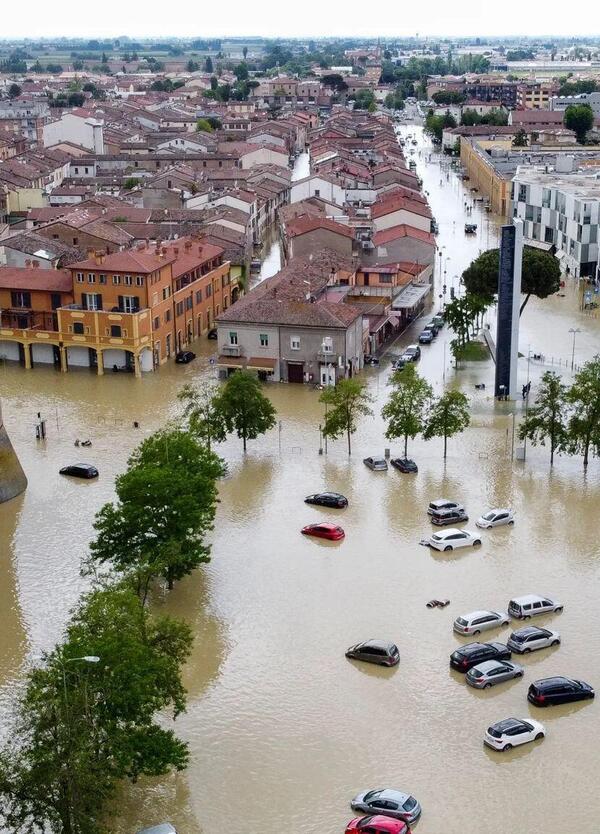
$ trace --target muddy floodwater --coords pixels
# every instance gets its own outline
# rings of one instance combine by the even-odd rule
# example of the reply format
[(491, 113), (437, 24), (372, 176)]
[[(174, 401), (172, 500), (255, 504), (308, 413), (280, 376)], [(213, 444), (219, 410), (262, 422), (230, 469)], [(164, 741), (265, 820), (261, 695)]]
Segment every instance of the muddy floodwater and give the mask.
[[(230, 468), (221, 484), (211, 563), (153, 604), (190, 622), (197, 638), (185, 675), (190, 704), (175, 726), (190, 745), (191, 763), (185, 774), (142, 783), (124, 792), (115, 810), (114, 832), (132, 834), (142, 825), (171, 819), (181, 834), (222, 832), (340, 834), (352, 814), (348, 801), (361, 789), (392, 786), (413, 793), (423, 805), (423, 817), (414, 827), (419, 834), (503, 833), (527, 831), (596, 832), (600, 805), (597, 741), (600, 736), (600, 702), (536, 710), (525, 701), (530, 681), (556, 673), (579, 677), (600, 687), (600, 558), (598, 513), (600, 461), (593, 459), (585, 476), (579, 459), (559, 458), (550, 475), (546, 448), (528, 448), (525, 463), (513, 459), (512, 427), (522, 416), (523, 403), (493, 404), (493, 362), (477, 362), (457, 373), (450, 364), (449, 334), (445, 328), (431, 346), (424, 346), (419, 369), (440, 392), (443, 384), (461, 387), (472, 399), (472, 427), (450, 443), (445, 464), (440, 441), (410, 443), (410, 452), (420, 466), (417, 476), (370, 472), (361, 458), (401, 446), (385, 442), (380, 410), (388, 392), (389, 358), (366, 373), (375, 416), (360, 423), (349, 461), (343, 440), (328, 443), (327, 455), (319, 455), (320, 392), (301, 386), (268, 386), (281, 424), (251, 445), (245, 459), (236, 438), (219, 447)], [(175, 395), (183, 383), (216, 375), (210, 359), (215, 343), (198, 344), (199, 359), (187, 366), (169, 366), (138, 381), (129, 376), (21, 368), (0, 363), (0, 386), (5, 422), (29, 479), (27, 493), (0, 508), (0, 711), (5, 713), (24, 667), (58, 639), (72, 605), (86, 585), (78, 567), (92, 533), (93, 514), (113, 495), (113, 482), (137, 442), (179, 411)], [(448, 665), (449, 654), (466, 639), (452, 634), (452, 619), (475, 608), (505, 609), (511, 597), (527, 593), (552, 594), (564, 604), (564, 614), (544, 617), (539, 624), (560, 630), (563, 645), (524, 657), (525, 677), (484, 692), (472, 690)], [(563, 297), (529, 302), (522, 322), (520, 374), (535, 384), (546, 366), (569, 372), (572, 343), (568, 328), (578, 328), (575, 362), (582, 362), (598, 350), (599, 321), (578, 312), (576, 287), (566, 286)], [(417, 128), (402, 128), (419, 137), (414, 156), (439, 225), (448, 281), (497, 238), (498, 222), (479, 210), (477, 238), (463, 238), (465, 190), (455, 174), (442, 168)], [(429, 529), (426, 503), (442, 495), (464, 502), (470, 517), (467, 527), (489, 506), (511, 506), (517, 515), (515, 527), (482, 532), (482, 548), (441, 555), (418, 545)], [(486, 750), (481, 742), (487, 725), (508, 716), (534, 717), (546, 724), (547, 738), (503, 755)], [(348, 661), (343, 653), (350, 644), (373, 637), (393, 640), (400, 647), (401, 665), (389, 671)], [(304, 524), (322, 519), (339, 521), (347, 532), (344, 542), (333, 544), (303, 538), (299, 531)], [(305, 495), (326, 488), (345, 493), (350, 507), (337, 512), (304, 505)], [(88, 484), (60, 478), (58, 467), (81, 460), (98, 465), (101, 478)], [(44, 444), (35, 441), (36, 412), (47, 419), (48, 437)], [(415, 341), (421, 324), (417, 322), (390, 351)], [(434, 597), (450, 599), (448, 608), (428, 610), (425, 602)], [(544, 354), (547, 364), (527, 360), (528, 348)], [(92, 448), (73, 448), (75, 438), (92, 440)], [(508, 627), (489, 635), (504, 642)], [(444, 281), (437, 277), (435, 307)]]

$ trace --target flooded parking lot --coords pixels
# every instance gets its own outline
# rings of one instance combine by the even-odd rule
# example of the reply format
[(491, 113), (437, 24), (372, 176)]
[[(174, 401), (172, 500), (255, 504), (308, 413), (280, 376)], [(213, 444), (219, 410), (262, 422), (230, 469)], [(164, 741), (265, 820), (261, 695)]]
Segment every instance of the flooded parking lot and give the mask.
[[(545, 448), (529, 449), (526, 463), (511, 460), (513, 410), (517, 421), (523, 405), (492, 403), (493, 363), (475, 363), (457, 374), (451, 367), (447, 328), (431, 346), (424, 346), (419, 370), (440, 390), (444, 382), (462, 387), (472, 400), (472, 427), (450, 444), (447, 462), (442, 461), (442, 441), (415, 441), (408, 449), (420, 467), (417, 476), (371, 472), (362, 463), (363, 456), (382, 453), (386, 445), (380, 411), (388, 392), (389, 360), (366, 372), (375, 416), (360, 423), (349, 461), (343, 440), (328, 443), (328, 455), (319, 455), (320, 392), (299, 385), (268, 386), (281, 425), (252, 444), (245, 460), (237, 438), (220, 447), (230, 469), (221, 486), (212, 562), (154, 604), (189, 620), (197, 638), (186, 674), (190, 705), (176, 726), (191, 748), (188, 772), (128, 790), (119, 803), (115, 829), (120, 834), (168, 818), (184, 833), (217, 834), (223, 827), (265, 834), (289, 831), (338, 834), (352, 815), (348, 801), (362, 789), (391, 786), (412, 792), (423, 805), (423, 816), (414, 829), (422, 834), (457, 834), (479, 828), (489, 834), (535, 830), (595, 832), (598, 811), (595, 738), (600, 729), (597, 703), (536, 710), (526, 703), (527, 686), (536, 678), (560, 672), (600, 685), (599, 551), (597, 513), (600, 468), (595, 458), (584, 476), (580, 459), (559, 459), (551, 474)], [(202, 343), (194, 364), (165, 367), (139, 381), (121, 374), (98, 377), (83, 371), (62, 376), (52, 370), (0, 366), (0, 387), (6, 423), (30, 481), (25, 495), (0, 508), (2, 631), (0, 639), (0, 704), (5, 710), (24, 665), (57, 639), (70, 609), (85, 586), (78, 567), (91, 535), (94, 512), (113, 495), (113, 480), (141, 438), (178, 413), (176, 394), (183, 383), (214, 376), (211, 342)], [(477, 608), (505, 609), (510, 597), (531, 592), (554, 595), (564, 603), (564, 612), (537, 621), (560, 631), (563, 645), (524, 657), (525, 677), (485, 691), (472, 690), (448, 665), (449, 653), (466, 640), (451, 632), (454, 617)], [(440, 227), (439, 242), (450, 273), (458, 275), (488, 240), (483, 214), (477, 238), (466, 240), (462, 234), (464, 186), (452, 172), (447, 180), (417, 128), (404, 128), (419, 135), (416, 160)], [(549, 357), (570, 357), (569, 327), (579, 326), (578, 359), (590, 357), (597, 344), (597, 321), (577, 313), (576, 288), (566, 287), (564, 299), (531, 300), (524, 314), (521, 353), (530, 345)], [(472, 523), (488, 506), (514, 507), (516, 526), (483, 532), (481, 549), (435, 554), (417, 543), (431, 528), (425, 511), (429, 501), (444, 495), (464, 502)], [(512, 715), (537, 718), (546, 724), (547, 739), (501, 755), (483, 748), (483, 732), (490, 723)], [(391, 671), (349, 661), (343, 656), (348, 645), (373, 636), (391, 640), (400, 646), (400, 665)], [(307, 539), (298, 533), (302, 525), (322, 519), (340, 521), (347, 535), (340, 544)], [(58, 476), (58, 467), (83, 457), (100, 468), (97, 482), (70, 483)], [(346, 511), (325, 510), (303, 504), (306, 494), (325, 488), (343, 492), (350, 501)], [(33, 437), (37, 410), (47, 419), (48, 440), (40, 445)], [(434, 597), (451, 599), (446, 609), (428, 609), (425, 602)], [(401, 346), (415, 341), (419, 323), (399, 339)], [(91, 449), (74, 449), (74, 438), (93, 440)], [(489, 635), (504, 642), (511, 630), (506, 627)], [(499, 223), (490, 217), (492, 246)], [(533, 380), (543, 367), (529, 363)], [(561, 802), (548, 799), (560, 790)]]

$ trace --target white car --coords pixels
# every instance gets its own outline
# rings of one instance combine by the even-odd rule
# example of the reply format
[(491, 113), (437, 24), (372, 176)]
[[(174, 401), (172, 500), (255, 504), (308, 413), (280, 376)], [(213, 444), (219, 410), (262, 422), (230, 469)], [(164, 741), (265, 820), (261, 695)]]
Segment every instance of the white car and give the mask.
[(501, 508), (489, 510), (477, 519), (476, 524), (479, 528), (487, 529), (498, 526), (514, 524), (514, 513), (511, 509)]
[(481, 545), (481, 540), (477, 534), (465, 529), (449, 528), (448, 529), (432, 534), (427, 541), (430, 546), (435, 549), (441, 551), (450, 551), (461, 547)]
[(460, 634), (471, 635), (477, 635), (483, 631), (508, 625), (510, 621), (509, 615), (505, 612), (498, 612), (483, 610), (478, 610), (459, 616), (454, 622), (453, 627), (454, 631)]
[(491, 725), (487, 730), (484, 737), (484, 743), (493, 749), (505, 751), (520, 745), (544, 738), (545, 734), (545, 728), (540, 722), (530, 719), (509, 718)]
[(552, 630), (532, 626), (528, 626), (512, 633), (507, 641), (507, 645), (512, 651), (523, 654), (549, 647), (553, 647), (559, 645), (561, 641), (560, 634)]

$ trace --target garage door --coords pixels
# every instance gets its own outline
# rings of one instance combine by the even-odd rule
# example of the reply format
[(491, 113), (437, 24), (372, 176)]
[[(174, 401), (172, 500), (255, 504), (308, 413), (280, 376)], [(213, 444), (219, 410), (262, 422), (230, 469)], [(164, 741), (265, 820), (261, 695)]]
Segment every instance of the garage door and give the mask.
[(304, 381), (303, 363), (288, 363), (288, 382), (295, 383), (303, 383)]

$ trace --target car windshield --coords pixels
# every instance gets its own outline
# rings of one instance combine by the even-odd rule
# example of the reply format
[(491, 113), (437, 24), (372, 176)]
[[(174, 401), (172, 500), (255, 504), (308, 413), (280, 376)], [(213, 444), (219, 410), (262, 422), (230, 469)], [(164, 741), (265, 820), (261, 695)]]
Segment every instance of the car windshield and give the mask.
[(411, 811), (416, 805), (416, 799), (412, 797), (409, 797), (403, 805), (403, 810), (407, 811)]
[(439, 534), (433, 534), (431, 537), (432, 540), (439, 541), (443, 540), (443, 536)]
[(490, 521), (494, 520), (496, 514), (493, 512), (488, 512), (483, 516), (484, 520), (488, 520)]
[(366, 793), (363, 798), (363, 801), (368, 801), (374, 798), (379, 795), (380, 791), (378, 790), (373, 790)]

